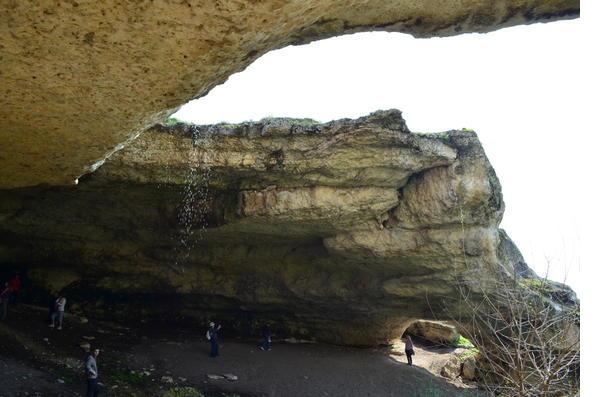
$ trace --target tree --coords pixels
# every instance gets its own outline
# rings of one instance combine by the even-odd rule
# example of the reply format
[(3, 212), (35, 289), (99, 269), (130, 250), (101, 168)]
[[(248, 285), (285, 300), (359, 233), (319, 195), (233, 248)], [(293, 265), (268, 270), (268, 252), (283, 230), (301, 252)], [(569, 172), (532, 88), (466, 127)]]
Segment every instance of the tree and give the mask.
[(467, 336), (479, 351), (478, 379), (485, 390), (501, 396), (538, 397), (573, 396), (579, 392), (579, 371), (580, 355), (579, 332), (579, 302), (567, 299), (559, 301), (569, 289), (565, 285), (538, 278), (527, 278), (498, 269), (494, 277), (484, 281), (482, 286), (476, 289), (459, 279), (456, 283), (460, 298), (457, 322), (463, 326), (461, 332)]

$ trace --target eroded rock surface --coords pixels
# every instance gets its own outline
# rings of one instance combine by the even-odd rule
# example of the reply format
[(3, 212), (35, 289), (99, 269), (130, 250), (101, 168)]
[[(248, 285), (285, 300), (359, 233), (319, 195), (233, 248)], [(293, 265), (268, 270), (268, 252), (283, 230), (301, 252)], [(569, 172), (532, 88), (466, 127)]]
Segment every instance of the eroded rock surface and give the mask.
[(279, 119), (236, 125), (198, 126), (155, 126), (76, 186), (5, 190), (0, 197), (0, 263), (5, 268), (22, 266), (38, 290), (53, 291), (63, 289), (88, 317), (103, 314), (126, 319), (143, 318), (194, 321), (203, 324), (208, 318), (221, 320), (228, 329), (247, 334), (264, 321), (272, 321), (280, 334), (335, 343), (364, 345), (384, 343), (400, 336), (413, 320), (447, 315), (448, 303), (456, 295), (452, 283), (467, 269), (478, 277), (472, 283), (482, 289), (484, 276), (500, 266), (512, 266), (505, 236), (497, 229), (504, 209), (500, 185), (474, 131), (451, 131), (438, 134), (418, 134), (409, 132), (399, 111), (382, 111), (357, 120), (341, 120), (325, 124), (299, 124)]
[(270, 50), (342, 34), (375, 30), (409, 33), (418, 37), (445, 36), (469, 32), (485, 32), (512, 25), (578, 17), (579, 0), (507, 0), (497, 1), (463, 0), (428, 1), (414, 0), (356, 0), (352, 1), (316, 0), (295, 1), (283, 0), (248, 1), (124, 1), (111, 0), (100, 2), (22, 0), (1, 2), (0, 8), (0, 188), (31, 186), (41, 184), (65, 185), (74, 184), (78, 177), (93, 170), (112, 153), (189, 100), (201, 96)]
[(460, 336), (455, 326), (451, 324), (442, 321), (418, 320), (412, 324), (406, 331), (412, 335), (416, 335), (428, 341), (435, 343), (439, 343), (449, 345), (456, 343)]

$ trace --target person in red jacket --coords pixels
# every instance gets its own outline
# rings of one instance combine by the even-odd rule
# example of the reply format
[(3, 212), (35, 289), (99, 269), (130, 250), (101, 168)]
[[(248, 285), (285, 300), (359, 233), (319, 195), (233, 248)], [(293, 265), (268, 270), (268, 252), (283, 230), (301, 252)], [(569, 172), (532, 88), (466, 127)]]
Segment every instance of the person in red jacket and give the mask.
[(13, 277), (13, 278), (9, 280), (8, 285), (10, 289), (11, 296), (10, 297), (11, 303), (17, 303), (21, 290), (21, 280), (19, 275), (18, 274)]

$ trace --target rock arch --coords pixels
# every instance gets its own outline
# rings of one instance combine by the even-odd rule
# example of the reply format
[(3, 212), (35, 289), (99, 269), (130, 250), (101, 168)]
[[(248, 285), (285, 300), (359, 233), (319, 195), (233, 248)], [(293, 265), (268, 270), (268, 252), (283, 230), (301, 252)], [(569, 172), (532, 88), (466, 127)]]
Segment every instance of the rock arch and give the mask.
[(42, 184), (65, 185), (76, 183), (78, 177), (96, 169), (113, 153), (129, 143), (142, 131), (160, 120), (191, 99), (204, 95), (234, 72), (242, 70), (256, 58), (273, 49), (347, 33), (375, 30), (410, 33), (418, 37), (444, 36), (470, 32), (485, 32), (512, 25), (578, 17), (579, 0), (508, 0), (489, 2), (473, 0), (418, 1), (414, 0), (298, 1), (275, 0), (255, 1), (210, 1), (206, 0), (126, 2), (114, 0), (96, 4), (73, 1), (52, 4), (30, 0), (7, 2), (0, 6), (0, 85), (3, 89), (0, 106), (0, 188), (15, 188)]

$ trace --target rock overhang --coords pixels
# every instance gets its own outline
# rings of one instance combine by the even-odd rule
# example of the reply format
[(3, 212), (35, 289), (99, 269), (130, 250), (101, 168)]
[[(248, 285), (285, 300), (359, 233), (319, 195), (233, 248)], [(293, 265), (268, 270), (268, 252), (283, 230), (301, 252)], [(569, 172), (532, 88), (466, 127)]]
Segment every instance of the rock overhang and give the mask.
[(485, 32), (512, 25), (578, 17), (580, 3), (575, 0), (506, 0), (493, 2), (454, 0), (442, 2), (427, 2), (411, 0), (329, 1), (315, 0), (299, 2), (272, 0), (257, 2), (234, 1), (224, 2), (199, 1), (176, 3), (161, 1), (138, 3), (112, 1), (101, 3), (60, 2), (53, 4), (28, 0), (0, 5), (0, 81), (3, 91), (0, 101), (0, 188), (24, 187), (42, 184), (67, 185), (75, 183), (78, 177), (92, 171), (114, 152), (134, 139), (141, 132), (174, 111), (186, 101), (204, 95), (234, 72), (242, 70), (261, 55), (273, 49), (347, 33), (375, 30), (410, 33), (418, 37), (446, 36), (470, 32)]
[[(453, 293), (453, 277), (468, 267), (480, 269), (478, 277), (507, 262), (511, 266), (514, 247), (510, 248), (497, 227), (504, 209), (500, 185), (474, 131), (451, 131), (439, 134), (418, 134), (409, 132), (399, 110), (381, 111), (359, 119), (304, 125), (277, 119), (231, 126), (158, 126), (147, 131), (75, 187), (54, 187), (12, 190), (0, 200), (4, 220), (0, 233), (8, 238), (0, 246), (0, 263), (23, 266), (39, 289), (59, 289), (99, 310), (129, 319), (139, 314), (145, 300), (165, 300), (172, 313), (199, 322), (210, 316), (224, 319), (243, 318), (243, 328), (267, 319), (279, 322), (287, 334), (344, 344), (384, 343), (413, 319), (430, 317)], [(201, 196), (187, 196), (189, 189), (202, 191)], [(167, 307), (152, 307), (162, 314)]]

